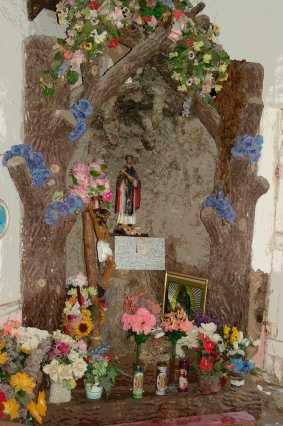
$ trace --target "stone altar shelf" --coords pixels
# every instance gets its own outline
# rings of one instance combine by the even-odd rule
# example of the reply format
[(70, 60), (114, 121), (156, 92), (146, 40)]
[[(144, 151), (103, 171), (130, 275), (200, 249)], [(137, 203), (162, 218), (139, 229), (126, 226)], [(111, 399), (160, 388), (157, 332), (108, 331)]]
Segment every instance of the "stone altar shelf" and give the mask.
[(70, 403), (58, 405), (49, 404), (48, 414), (43, 424), (51, 426), (108, 426), (128, 423), (133, 426), (136, 422), (149, 422), (166, 419), (176, 419), (181, 417), (198, 416), (212, 414), (219, 414), (235, 412), (246, 412), (258, 419), (262, 412), (262, 407), (263, 403), (261, 394), (257, 391), (255, 383), (251, 382), (246, 384), (242, 389), (234, 393), (228, 385), (221, 393), (210, 395), (200, 395), (193, 384), (188, 394), (171, 394), (167, 396), (156, 396), (152, 384), (145, 384), (145, 395), (143, 399), (137, 401), (132, 399), (130, 393), (130, 383), (126, 384), (127, 379), (123, 378), (124, 383), (118, 383), (113, 390), (111, 398), (107, 401), (105, 400), (93, 401), (86, 400), (83, 389), (79, 389), (73, 392), (73, 398)]

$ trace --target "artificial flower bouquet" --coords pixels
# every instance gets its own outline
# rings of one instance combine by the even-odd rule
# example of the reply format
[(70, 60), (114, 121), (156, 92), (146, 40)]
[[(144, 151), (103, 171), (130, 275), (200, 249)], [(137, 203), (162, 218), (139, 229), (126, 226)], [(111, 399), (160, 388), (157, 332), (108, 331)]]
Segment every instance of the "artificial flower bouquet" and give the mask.
[(198, 371), (200, 391), (205, 394), (214, 393), (219, 391), (225, 382), (223, 379), (225, 375), (224, 348), (222, 337), (217, 332), (217, 326), (213, 323), (209, 323), (207, 324), (202, 324), (199, 328), (198, 336), (197, 338), (198, 344), (196, 349), (198, 354)]
[(94, 327), (94, 315), (93, 298), (96, 294), (96, 289), (87, 286), (87, 279), (84, 274), (80, 273), (73, 277), (70, 277), (67, 281), (68, 290), (67, 291), (67, 297), (63, 313), (64, 313), (64, 332), (72, 337), (76, 340), (85, 339), (87, 343), (93, 333)]
[(124, 330), (128, 332), (128, 336), (134, 336), (136, 345), (136, 360), (139, 364), (141, 345), (146, 342), (155, 329), (159, 321), (160, 305), (143, 294), (132, 294), (134, 295), (129, 295), (125, 298), (123, 310), (124, 312), (121, 319)]
[(107, 345), (101, 345), (95, 349), (88, 352), (87, 359), (87, 367), (86, 372), (84, 378), (86, 391), (88, 398), (92, 399), (96, 399), (93, 395), (97, 395), (97, 391), (98, 389), (98, 394), (101, 398), (102, 392), (104, 389), (107, 399), (110, 395), (118, 373), (117, 367), (113, 364), (112, 360), (112, 356), (108, 354), (109, 348)]
[(226, 366), (228, 371), (233, 375), (237, 375), (242, 376), (246, 375), (250, 373), (255, 373), (256, 369), (255, 364), (249, 359), (249, 350), (258, 346), (258, 341), (254, 341), (252, 338), (244, 336), (243, 332), (238, 330), (235, 326), (231, 327), (226, 324), (223, 328), (223, 338), (225, 345), (225, 353), (227, 361)]
[(174, 386), (175, 382), (176, 355), (176, 350), (177, 342), (188, 333), (192, 331), (193, 327), (193, 322), (189, 321), (185, 312), (183, 308), (177, 307), (176, 311), (165, 314), (161, 321), (161, 328), (166, 336), (169, 338), (171, 345), (171, 349), (169, 371), (169, 381), (170, 385)]
[(74, 195), (80, 197), (85, 205), (91, 205), (95, 209), (99, 209), (104, 205), (107, 209), (111, 209), (113, 196), (111, 189), (110, 182), (107, 173), (107, 166), (103, 160), (98, 160), (89, 164), (81, 162), (77, 162), (71, 170), (71, 176), (73, 184), (70, 191)]
[(78, 341), (58, 330), (53, 333), (53, 344), (49, 353), (48, 354), (48, 361), (43, 368), (43, 372), (48, 375), (52, 383), (58, 384), (70, 391), (76, 387), (76, 381), (83, 377), (87, 368), (87, 364), (84, 359), (87, 351), (87, 344), (82, 340)]
[(19, 422), (24, 424), (31, 425), (35, 422), (41, 424), (46, 414), (47, 410), (44, 391), (39, 391), (41, 379), (40, 368), (51, 346), (51, 340), (48, 332), (34, 328), (30, 328), (22, 327), (19, 322), (11, 321), (0, 327), (0, 419)]

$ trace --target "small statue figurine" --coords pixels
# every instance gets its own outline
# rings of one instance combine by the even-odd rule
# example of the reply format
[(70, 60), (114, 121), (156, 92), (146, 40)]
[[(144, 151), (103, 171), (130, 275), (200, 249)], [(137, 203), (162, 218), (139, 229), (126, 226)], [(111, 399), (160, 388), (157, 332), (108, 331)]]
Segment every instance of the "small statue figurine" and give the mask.
[(118, 213), (117, 226), (118, 230), (122, 230), (126, 235), (131, 233), (131, 229), (136, 223), (136, 211), (140, 208), (141, 198), (141, 182), (134, 167), (133, 166), (134, 162), (134, 158), (132, 155), (128, 155), (125, 157), (126, 163), (125, 167), (120, 171), (117, 179), (116, 188), (116, 194), (115, 213)]

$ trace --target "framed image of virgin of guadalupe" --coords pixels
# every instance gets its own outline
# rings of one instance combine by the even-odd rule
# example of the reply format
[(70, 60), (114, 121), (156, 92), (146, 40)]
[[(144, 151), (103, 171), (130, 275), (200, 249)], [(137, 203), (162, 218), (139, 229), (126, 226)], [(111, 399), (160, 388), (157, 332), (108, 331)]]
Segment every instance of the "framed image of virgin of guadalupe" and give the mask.
[(174, 311), (179, 307), (182, 307), (186, 313), (188, 318), (193, 319), (195, 312), (205, 313), (205, 309), (207, 292), (208, 280), (206, 279), (178, 273), (166, 272), (164, 289), (163, 308), (163, 315), (169, 312)]

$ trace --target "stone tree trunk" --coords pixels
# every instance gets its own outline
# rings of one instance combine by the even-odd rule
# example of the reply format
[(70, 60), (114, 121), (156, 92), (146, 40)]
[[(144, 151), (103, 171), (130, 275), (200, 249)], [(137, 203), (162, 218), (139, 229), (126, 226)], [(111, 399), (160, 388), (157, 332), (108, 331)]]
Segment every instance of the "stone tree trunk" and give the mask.
[(209, 268), (208, 312), (221, 320), (230, 324), (236, 324), (245, 330), (248, 323), (249, 295), (249, 277), (251, 270), (251, 258), (255, 211), (256, 204), (260, 196), (268, 191), (269, 185), (265, 178), (257, 176), (257, 167), (251, 165), (247, 159), (231, 158), (231, 149), (237, 136), (248, 135), (254, 136), (258, 133), (263, 106), (262, 100), (263, 70), (262, 65), (235, 61), (230, 66), (229, 78), (223, 90), (217, 99), (217, 112), (209, 109), (202, 109), (201, 103), (197, 101), (195, 105), (195, 111), (199, 113), (201, 120), (215, 140), (219, 154), (218, 165), (215, 178), (215, 190), (224, 189), (237, 215), (235, 223), (229, 224), (221, 219), (213, 208), (203, 208), (201, 212), (201, 218), (210, 237), (211, 245)]

